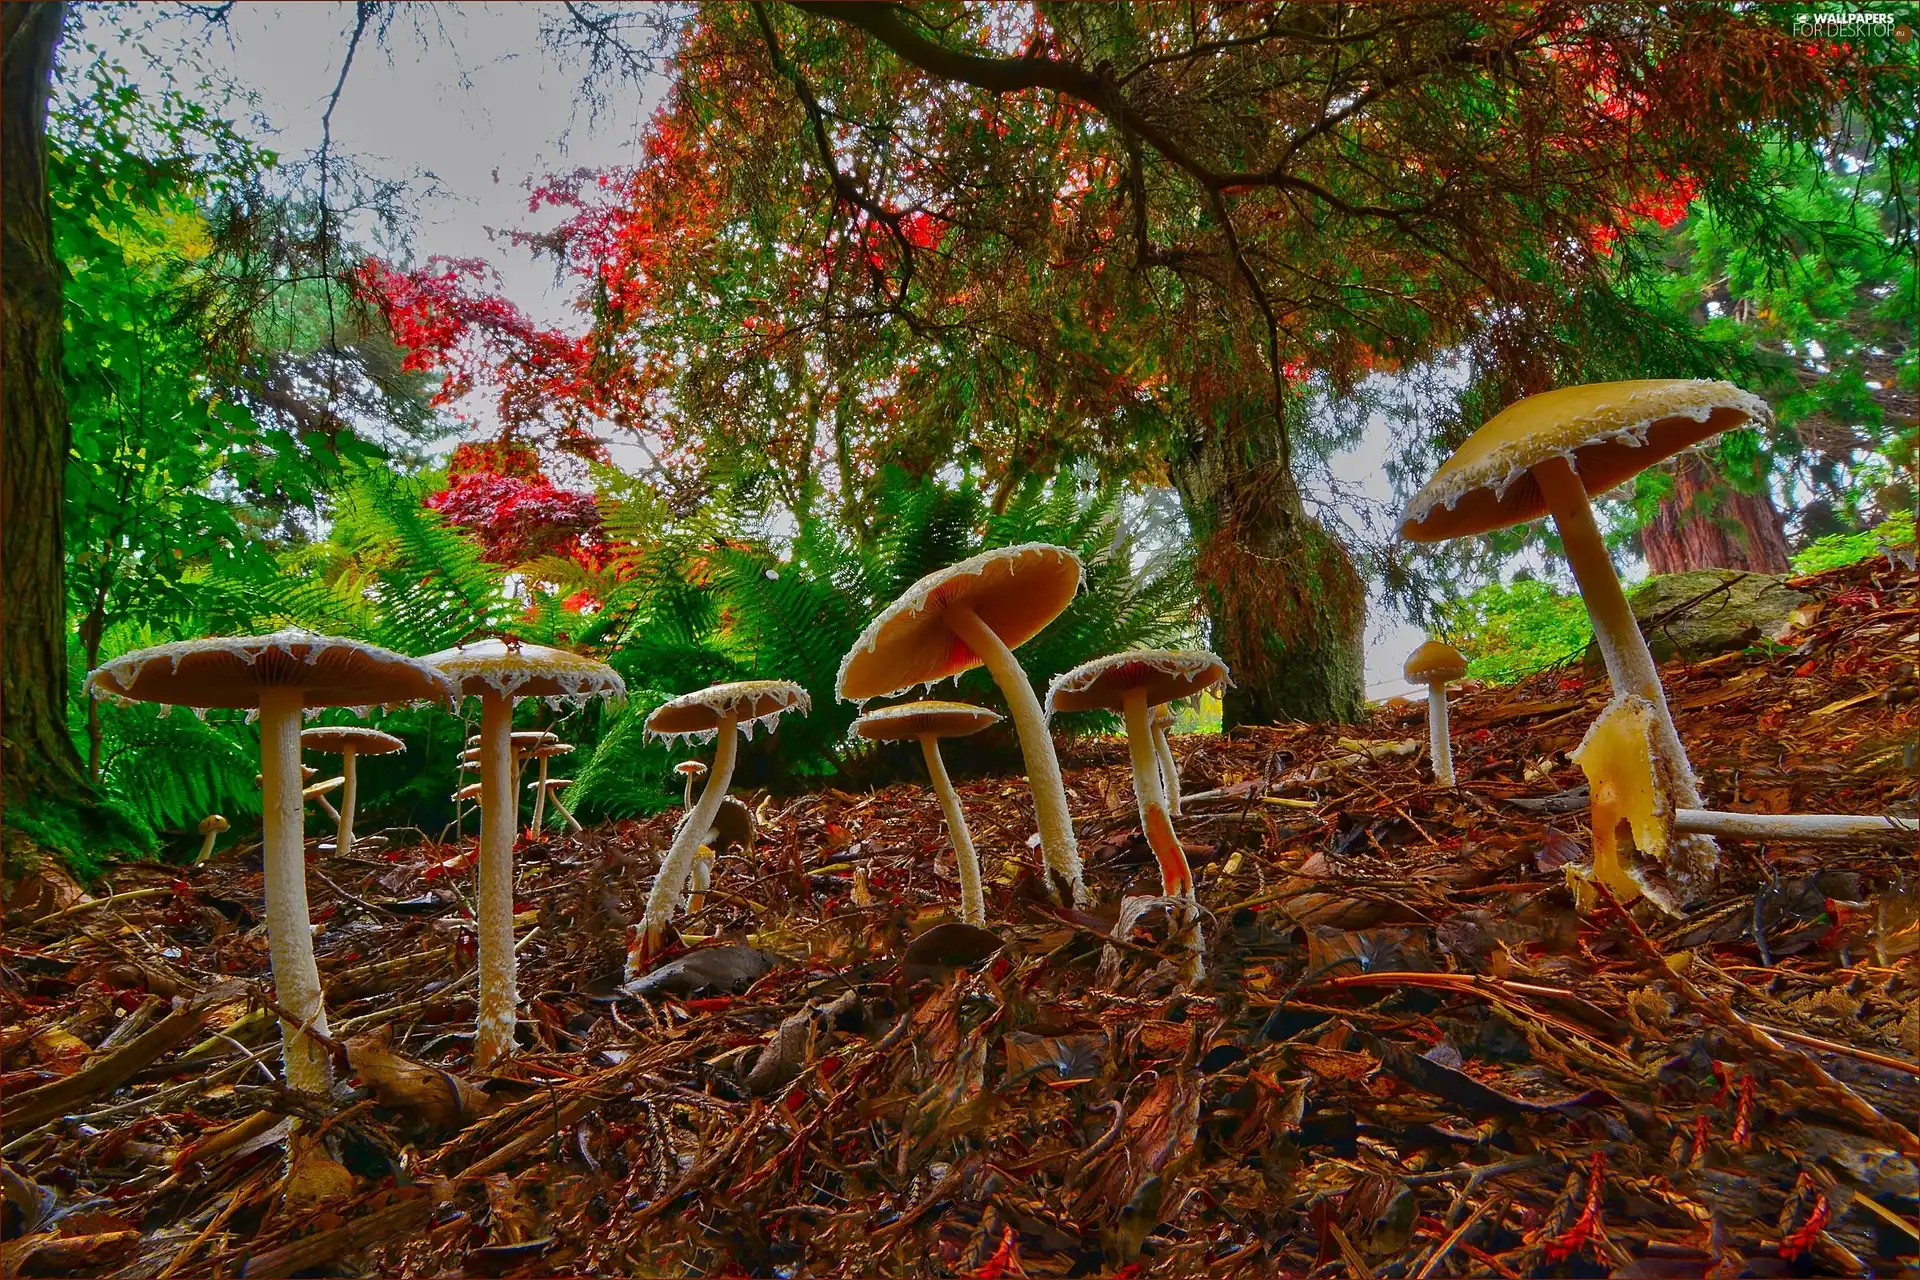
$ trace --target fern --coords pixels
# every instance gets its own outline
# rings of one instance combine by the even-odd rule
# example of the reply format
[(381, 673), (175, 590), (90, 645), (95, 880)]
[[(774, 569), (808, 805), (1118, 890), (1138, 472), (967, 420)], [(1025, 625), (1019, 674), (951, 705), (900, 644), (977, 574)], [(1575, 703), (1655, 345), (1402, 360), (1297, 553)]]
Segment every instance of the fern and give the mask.
[(675, 787), (674, 763), (693, 755), (686, 747), (671, 752), (665, 744), (645, 739), (645, 718), (670, 695), (652, 690), (631, 690), (626, 708), (610, 714), (593, 752), (573, 771), (574, 782), (565, 795), (569, 807), (583, 821), (640, 818), (680, 803), (683, 793)]
[(259, 815), (263, 801), (254, 780), (258, 773), (258, 737), (252, 728), (236, 721), (204, 722), (183, 709), (165, 715), (162, 708), (147, 705), (121, 706), (105, 704), (99, 710), (103, 734), (102, 783), (157, 830), (187, 830), (215, 811), (230, 818)]

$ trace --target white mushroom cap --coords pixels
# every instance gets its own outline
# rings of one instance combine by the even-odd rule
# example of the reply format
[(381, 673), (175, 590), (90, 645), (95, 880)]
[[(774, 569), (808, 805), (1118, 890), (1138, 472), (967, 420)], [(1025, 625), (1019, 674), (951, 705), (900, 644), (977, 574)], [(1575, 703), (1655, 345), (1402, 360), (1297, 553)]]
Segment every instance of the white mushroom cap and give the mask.
[(534, 644), (511, 644), (495, 638), (436, 652), (422, 659), (446, 672), (455, 682), (462, 696), (478, 696), (487, 691), (511, 699), (530, 697), (542, 698), (556, 705), (563, 700), (582, 705), (593, 697), (625, 698), (627, 689), (621, 676), (608, 665), (578, 654)]
[(205, 639), (174, 642), (131, 652), (102, 665), (88, 676), (89, 691), (96, 697), (203, 708), (258, 708), (262, 688), (300, 689), (305, 707), (362, 706), (450, 700), (453, 686), (447, 676), (427, 663), (360, 642), (292, 628), (262, 636)]
[(1035, 543), (991, 550), (924, 577), (872, 621), (845, 656), (835, 685), (838, 698), (858, 702), (936, 683), (981, 665), (981, 660), (948, 628), (943, 615), (955, 605), (966, 604), (1012, 650), (1046, 628), (1072, 601), (1082, 578), (1082, 566), (1072, 551), (1048, 544)]
[(1749, 422), (1770, 423), (1774, 415), (1764, 400), (1724, 381), (1657, 379), (1593, 384), (1563, 388), (1522, 399), (1496, 415), (1465, 441), (1409, 504), (1399, 532), (1413, 541), (1435, 541), (1503, 528), (1547, 515), (1547, 504), (1529, 470), (1552, 457), (1567, 458), (1590, 497), (1608, 491), (1643, 470), (1712, 436)]
[(1200, 650), (1180, 651), (1140, 649), (1088, 661), (1054, 679), (1047, 697), (1047, 712), (1123, 709), (1126, 691), (1144, 687), (1149, 706), (1166, 703), (1212, 688), (1227, 679), (1227, 667), (1215, 654)]
[(927, 736), (942, 738), (968, 736), (984, 730), (1004, 718), (992, 710), (971, 704), (943, 701), (917, 701), (880, 708), (861, 715), (853, 724), (854, 733), (871, 740), (916, 739)]
[(324, 726), (305, 729), (301, 735), (302, 748), (332, 754), (341, 754), (350, 749), (360, 755), (376, 755), (405, 751), (405, 742), (398, 737), (370, 727), (352, 726)]
[(724, 717), (730, 714), (743, 735), (750, 739), (756, 725), (765, 724), (770, 730), (787, 711), (811, 712), (811, 699), (805, 689), (791, 681), (767, 680), (721, 684), (676, 697), (656, 708), (646, 720), (646, 734), (667, 739), (688, 738), (705, 741), (715, 737)]

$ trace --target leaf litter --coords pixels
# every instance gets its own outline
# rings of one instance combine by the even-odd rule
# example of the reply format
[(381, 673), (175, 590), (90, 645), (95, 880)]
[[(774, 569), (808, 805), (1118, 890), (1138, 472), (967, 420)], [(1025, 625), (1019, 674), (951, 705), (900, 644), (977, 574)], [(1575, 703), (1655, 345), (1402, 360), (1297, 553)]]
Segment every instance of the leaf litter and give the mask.
[[(97, 898), (46, 869), (8, 884), (3, 976), (5, 1264), (10, 1274), (100, 1276), (710, 1274), (1593, 1276), (1879, 1275), (1913, 1271), (1916, 1258), (1917, 895), (1911, 848), (1728, 843), (1717, 895), (1678, 921), (1610, 903), (1579, 915), (1562, 870), (1587, 859), (1586, 799), (1566, 754), (1608, 699), (1605, 680), (1565, 671), (1456, 697), (1456, 791), (1426, 783), (1421, 708), (1386, 706), (1361, 726), (1279, 726), (1176, 740), (1188, 798), (1180, 821), (1207, 914), (1208, 979), (1183, 990), (1176, 944), (1152, 912), (1124, 939), (1107, 937), (1122, 899), (1153, 894), (1158, 871), (1133, 818), (1123, 745), (1084, 740), (1063, 753), (1078, 832), (1104, 915), (1048, 903), (1019, 778), (976, 778), (961, 787), (988, 868), (989, 931), (953, 922), (957, 888), (939, 807), (923, 787), (754, 798), (762, 833), (752, 855), (723, 857), (702, 912), (679, 922), (686, 948), (623, 986), (624, 945), (677, 814), (522, 843), (516, 920), (525, 1000), (519, 1053), (496, 1076), (472, 1072), (473, 936), (463, 850), (433, 843), (313, 859), (313, 905), (339, 1093), (322, 1101), (279, 1085), (257, 848), (194, 867), (122, 866)], [(1794, 582), (1815, 598), (1780, 642), (1662, 671), (1704, 789), (1725, 809), (1910, 813), (1920, 697), (1913, 661), (1920, 611), (1912, 577), (1873, 563)], [(318, 1134), (325, 1157), (285, 1170), (293, 1126)]]

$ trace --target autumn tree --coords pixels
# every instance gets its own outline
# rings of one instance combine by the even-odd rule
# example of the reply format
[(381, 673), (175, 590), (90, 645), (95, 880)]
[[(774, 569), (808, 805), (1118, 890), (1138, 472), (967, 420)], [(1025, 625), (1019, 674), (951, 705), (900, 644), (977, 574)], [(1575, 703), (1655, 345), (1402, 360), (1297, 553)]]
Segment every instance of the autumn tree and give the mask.
[[(1004, 494), (1025, 474), (1079, 464), (1176, 485), (1199, 545), (1198, 579), (1217, 645), (1236, 670), (1231, 719), (1346, 718), (1359, 709), (1363, 576), (1302, 492), (1298, 390), (1310, 374), (1338, 393), (1366, 375), (1454, 350), (1474, 353), (1478, 401), (1492, 407), (1565, 374), (1593, 347), (1626, 361), (1674, 329), (1623, 295), (1617, 243), (1683, 183), (1738, 221), (1756, 221), (1747, 181), (1768, 136), (1815, 139), (1850, 108), (1884, 116), (1902, 86), (1852, 50), (1797, 39), (1762, 13), (1709, 5), (1046, 5), (798, 3), (700, 6), (672, 48), (673, 85), (636, 171), (548, 186), (534, 197), (573, 203), (575, 216), (542, 244), (577, 272), (600, 411), (709, 474), (803, 504), (829, 492), (850, 505), (884, 465), (927, 475), (957, 458)], [(576, 5), (574, 19), (604, 38), (604, 10)], [(1456, 420), (1433, 443), (1442, 448), (1471, 422)]]

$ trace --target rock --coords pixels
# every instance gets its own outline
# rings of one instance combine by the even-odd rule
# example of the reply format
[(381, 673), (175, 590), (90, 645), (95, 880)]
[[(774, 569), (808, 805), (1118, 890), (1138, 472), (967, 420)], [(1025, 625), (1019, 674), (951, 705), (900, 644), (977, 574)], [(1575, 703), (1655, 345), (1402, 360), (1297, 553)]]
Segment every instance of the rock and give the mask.
[[(1657, 662), (1679, 658), (1693, 662), (1773, 638), (1786, 626), (1792, 611), (1812, 598), (1787, 586), (1785, 576), (1716, 569), (1653, 576), (1631, 592), (1628, 599)], [(1602, 665), (1597, 645), (1589, 644), (1584, 659), (1589, 670), (1598, 671)]]

